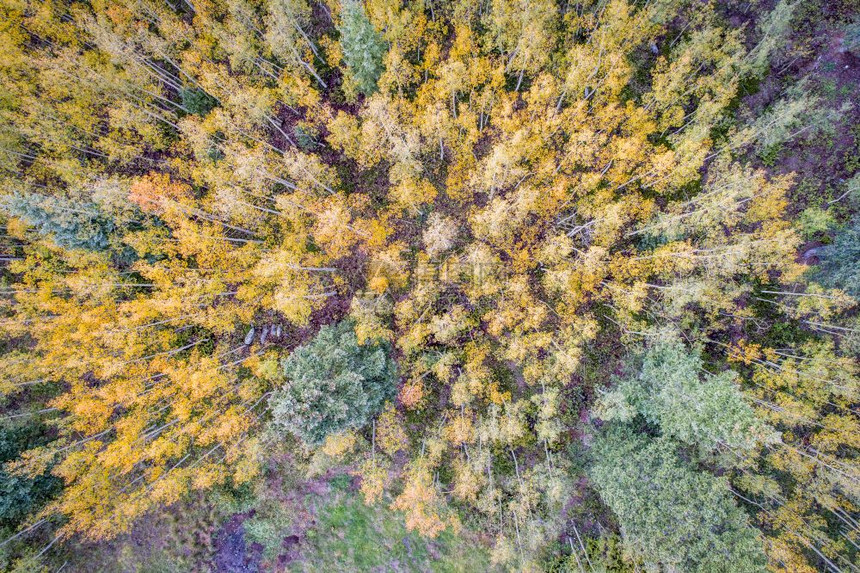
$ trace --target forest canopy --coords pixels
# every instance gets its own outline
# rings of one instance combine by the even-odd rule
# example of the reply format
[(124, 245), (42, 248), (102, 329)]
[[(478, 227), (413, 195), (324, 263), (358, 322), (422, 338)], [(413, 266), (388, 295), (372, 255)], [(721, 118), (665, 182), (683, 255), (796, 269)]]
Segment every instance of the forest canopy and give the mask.
[[(23, 572), (43, 567), (53, 548), (114, 540), (160, 509), (215, 492), (267, 491), (276, 454), (307, 480), (340, 472), (351, 477), (363, 503), (397, 511), (406, 528), (428, 539), (471, 530), (500, 571), (860, 571), (860, 319), (860, 224), (857, 2), (830, 2), (836, 34), (822, 41), (844, 67), (811, 67), (823, 80), (777, 81), (813, 56), (801, 29), (813, 16), (815, 0), (166, 0), (0, 0), (0, 323), (0, 463), (0, 564)], [(833, 176), (825, 180), (802, 157), (822, 149)]]

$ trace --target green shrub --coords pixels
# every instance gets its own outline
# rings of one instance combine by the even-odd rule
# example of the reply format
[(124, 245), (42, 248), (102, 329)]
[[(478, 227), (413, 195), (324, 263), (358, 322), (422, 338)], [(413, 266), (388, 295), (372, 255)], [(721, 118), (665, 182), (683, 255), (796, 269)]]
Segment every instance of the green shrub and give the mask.
[(248, 541), (258, 543), (263, 546), (264, 556), (270, 560), (276, 558), (283, 547), (283, 539), (293, 531), (293, 520), (294, 514), (291, 509), (277, 502), (272, 502), (256, 508), (256, 514), (242, 524)]
[(294, 134), (297, 146), (302, 149), (308, 151), (315, 149), (317, 145), (318, 132), (313, 126), (308, 124), (309, 125), (297, 125), (294, 129)]
[(843, 41), (843, 45), (847, 51), (854, 53), (856, 55), (860, 55), (860, 22), (857, 22), (846, 27)]
[(202, 116), (207, 115), (211, 110), (217, 106), (217, 100), (201, 89), (193, 88), (189, 89), (181, 89), (180, 94), (182, 101), (182, 106), (190, 113)]
[(809, 207), (802, 212), (798, 219), (798, 224), (803, 235), (807, 239), (811, 239), (826, 231), (835, 224), (834, 216), (830, 212), (817, 207)]

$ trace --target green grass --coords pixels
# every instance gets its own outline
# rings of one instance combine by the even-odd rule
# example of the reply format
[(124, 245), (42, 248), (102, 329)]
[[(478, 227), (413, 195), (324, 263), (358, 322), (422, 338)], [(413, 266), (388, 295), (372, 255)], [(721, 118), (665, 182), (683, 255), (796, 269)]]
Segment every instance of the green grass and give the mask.
[(308, 532), (302, 552), (302, 561), (290, 564), (289, 571), (337, 571), (341, 572), (398, 571), (427, 571), (440, 572), (487, 571), (491, 569), (487, 550), (474, 540), (469, 540), (447, 531), (432, 540), (423, 538), (406, 530), (402, 516), (382, 505), (366, 506), (356, 494), (338, 493), (320, 510), (317, 526)]

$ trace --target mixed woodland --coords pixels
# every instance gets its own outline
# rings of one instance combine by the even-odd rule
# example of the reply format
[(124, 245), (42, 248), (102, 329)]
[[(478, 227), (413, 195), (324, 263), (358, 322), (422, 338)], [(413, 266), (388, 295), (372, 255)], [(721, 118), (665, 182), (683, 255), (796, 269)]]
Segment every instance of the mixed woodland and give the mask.
[(0, 0), (0, 569), (15, 571), (471, 571), (860, 572), (860, 1), (846, 0)]

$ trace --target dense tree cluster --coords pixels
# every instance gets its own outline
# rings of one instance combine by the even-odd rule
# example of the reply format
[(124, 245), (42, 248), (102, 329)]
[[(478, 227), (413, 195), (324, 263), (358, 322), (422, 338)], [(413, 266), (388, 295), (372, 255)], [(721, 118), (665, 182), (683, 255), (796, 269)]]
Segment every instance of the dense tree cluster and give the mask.
[[(602, 567), (591, 547), (621, 537), (623, 566), (685, 571), (853, 571), (860, 557), (860, 430), (855, 307), (858, 288), (856, 223), (818, 251), (822, 265), (813, 273), (789, 193), (797, 179), (766, 171), (753, 158), (793, 138), (814, 133), (834, 115), (803, 90), (789, 89), (756, 118), (736, 117), (740, 97), (781, 55), (797, 1), (558, 0), (0, 0), (0, 207), (4, 229), (0, 293), (3, 407), (9, 417), (39, 420), (40, 436), (5, 454), (0, 486), (21, 504), (0, 503), (0, 524), (17, 543), (50, 530), (46, 541), (112, 538), (155, 507), (176, 502), (192, 491), (245, 485), (259, 477), (272, 439), (294, 446), (294, 462), (310, 473), (335, 465), (350, 467), (367, 502), (385, 500), (424, 536), (470, 526), (490, 534), (495, 565), (533, 571), (553, 544), (594, 570)], [(591, 491), (601, 499), (587, 520), (571, 509)], [(20, 549), (26, 558), (43, 555), (39, 546)]]

